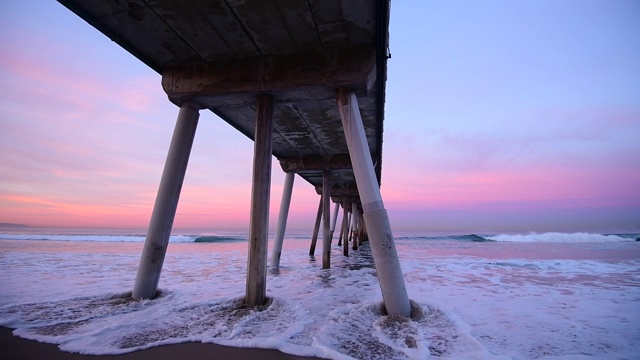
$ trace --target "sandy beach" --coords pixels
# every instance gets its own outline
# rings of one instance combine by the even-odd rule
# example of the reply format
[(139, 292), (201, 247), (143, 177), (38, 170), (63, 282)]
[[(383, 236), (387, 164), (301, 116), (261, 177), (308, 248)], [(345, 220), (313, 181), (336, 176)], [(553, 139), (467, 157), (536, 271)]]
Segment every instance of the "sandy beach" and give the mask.
[(282, 360), (321, 359), (316, 357), (304, 357), (287, 354), (276, 350), (264, 349), (228, 347), (209, 343), (192, 342), (154, 347), (149, 349), (118, 355), (83, 355), (61, 351), (57, 345), (44, 343), (25, 339), (12, 335), (13, 329), (0, 327), (0, 358), (7, 360), (32, 360), (37, 359), (60, 360), (80, 360), (106, 358), (104, 359), (123, 360), (165, 360), (183, 358), (192, 360), (209, 359), (249, 359)]

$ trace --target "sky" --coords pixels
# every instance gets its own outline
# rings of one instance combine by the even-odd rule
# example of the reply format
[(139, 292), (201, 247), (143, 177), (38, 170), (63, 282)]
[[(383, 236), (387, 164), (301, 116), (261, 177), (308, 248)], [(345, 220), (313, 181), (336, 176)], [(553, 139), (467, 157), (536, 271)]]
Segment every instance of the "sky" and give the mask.
[[(382, 194), (394, 231), (481, 233), (518, 232), (640, 232), (640, 2), (634, 0), (392, 1), (383, 155)], [(0, 4), (0, 222), (48, 227), (129, 228), (144, 229), (148, 224), (178, 109), (168, 101), (161, 87), (161, 77), (57, 2), (37, 0), (3, 0)], [(174, 224), (174, 229), (248, 229), (253, 143), (208, 110), (202, 111)], [(295, 180), (288, 229), (311, 231), (319, 199), (312, 186), (299, 178)], [(272, 181), (270, 222), (274, 230), (285, 176), (274, 157)]]

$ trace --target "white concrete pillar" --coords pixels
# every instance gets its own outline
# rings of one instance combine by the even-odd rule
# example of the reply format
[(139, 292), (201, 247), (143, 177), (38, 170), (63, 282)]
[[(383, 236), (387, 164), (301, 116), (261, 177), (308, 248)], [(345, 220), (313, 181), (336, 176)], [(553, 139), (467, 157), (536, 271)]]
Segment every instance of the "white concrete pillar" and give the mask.
[(343, 216), (341, 230), (340, 238), (343, 239), (344, 237), (344, 243), (342, 244), (343, 250), (343, 256), (349, 257), (348, 242), (348, 236), (345, 236), (345, 232), (348, 231), (349, 224), (348, 223), (348, 213), (347, 209), (348, 205), (347, 200), (345, 195), (342, 205), (343, 209)]
[(343, 200), (342, 203), (338, 203), (339, 208), (341, 205), (344, 210), (343, 211), (343, 216), (341, 222), (341, 227), (339, 233), (338, 242), (337, 246), (339, 247), (342, 246), (342, 241), (344, 233), (345, 222), (346, 218), (346, 209), (344, 208), (346, 205), (346, 196), (347, 195), (343, 196)]
[(332, 243), (332, 241), (337, 223), (337, 219), (339, 211), (340, 205), (340, 204), (336, 202), (334, 206), (334, 210), (333, 215), (331, 220), (330, 235), (330, 243)]
[(155, 297), (174, 219), (178, 202), (199, 117), (199, 104), (187, 102), (183, 104), (179, 112), (165, 164), (141, 257), (132, 295), (136, 299), (151, 299)]
[(252, 307), (263, 305), (266, 301), (266, 279), (268, 244), (268, 223), (270, 192), (272, 144), (273, 120), (273, 105), (272, 96), (265, 94), (257, 95), (256, 118), (256, 123), (254, 141), (253, 181), (252, 186), (250, 219), (249, 243), (247, 269), (246, 294), (245, 301), (247, 306)]
[(383, 203), (360, 113), (356, 96), (353, 92), (339, 90), (338, 95), (338, 100), (344, 131), (363, 209), (364, 217), (369, 233), (370, 244), (387, 313), (401, 315), (408, 317), (411, 315), (411, 308), (387, 213)]
[(323, 185), (322, 189), (323, 193), (322, 197), (323, 203), (323, 262), (322, 269), (329, 269), (330, 267), (331, 236), (330, 218), (331, 214), (330, 203), (330, 171), (326, 170), (323, 173)]
[(322, 218), (323, 210), (323, 200), (321, 195), (316, 218), (316, 219), (312, 236), (312, 239), (309, 252), (309, 256), (314, 256), (320, 226)]
[(277, 226), (272, 250), (271, 267), (274, 270), (279, 268), (280, 260), (287, 221), (290, 205), (293, 186), (296, 173), (290, 172), (286, 174), (285, 181), (283, 189)]

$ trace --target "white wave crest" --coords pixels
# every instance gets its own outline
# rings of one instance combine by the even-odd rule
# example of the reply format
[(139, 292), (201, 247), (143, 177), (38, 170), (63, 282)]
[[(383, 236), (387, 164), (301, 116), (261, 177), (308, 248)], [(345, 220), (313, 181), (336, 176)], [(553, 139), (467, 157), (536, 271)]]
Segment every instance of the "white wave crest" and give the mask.
[(551, 232), (549, 233), (533, 233), (521, 235), (511, 235), (505, 234), (501, 235), (485, 236), (487, 239), (496, 241), (509, 242), (560, 242), (569, 243), (592, 242), (609, 242), (634, 241), (634, 239), (620, 236), (618, 235), (608, 235), (588, 233), (563, 233)]
[[(69, 235), (47, 234), (0, 234), (0, 239), (13, 240), (37, 240), (60, 241), (81, 241), (104, 242), (144, 242), (146, 236), (142, 235)], [(180, 235), (172, 235), (170, 238), (170, 242), (193, 242), (196, 237), (194, 236)]]

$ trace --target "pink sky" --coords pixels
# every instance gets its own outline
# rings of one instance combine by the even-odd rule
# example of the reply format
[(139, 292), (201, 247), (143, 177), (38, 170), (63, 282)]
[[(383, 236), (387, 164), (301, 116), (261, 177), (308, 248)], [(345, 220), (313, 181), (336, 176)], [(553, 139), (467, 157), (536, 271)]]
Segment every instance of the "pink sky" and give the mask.
[[(382, 190), (394, 229), (405, 230), (472, 232), (586, 231), (599, 232), (640, 232), (640, 21), (640, 5), (635, 1), (547, 1), (499, 2), (480, 6), (470, 1), (447, 7), (442, 4), (392, 2), (391, 53), (388, 76)], [(14, 0), (0, 4), (0, 221), (38, 226), (145, 228), (148, 223), (178, 108), (168, 102), (156, 74), (58, 3)], [(178, 228), (219, 229), (248, 229), (253, 143), (207, 110), (202, 112), (174, 226)], [(295, 185), (289, 227), (310, 231), (319, 199), (311, 186), (298, 178)], [(274, 158), (270, 221), (276, 221), (284, 175)]]

